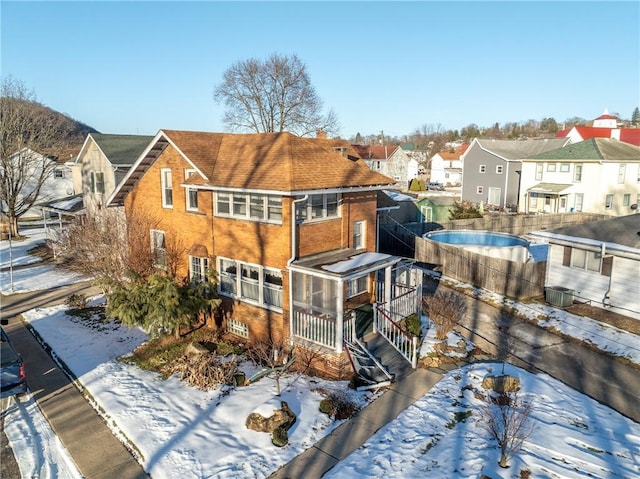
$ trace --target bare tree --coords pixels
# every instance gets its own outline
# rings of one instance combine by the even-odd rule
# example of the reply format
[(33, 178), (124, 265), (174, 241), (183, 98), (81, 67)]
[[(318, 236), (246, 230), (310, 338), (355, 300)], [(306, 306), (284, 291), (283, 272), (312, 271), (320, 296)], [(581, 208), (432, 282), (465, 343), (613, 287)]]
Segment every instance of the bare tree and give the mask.
[(8, 218), (10, 231), (13, 236), (18, 236), (18, 219), (38, 201), (43, 186), (58, 164), (46, 155), (52, 155), (63, 147), (68, 131), (60, 117), (47, 110), (36, 101), (34, 93), (27, 90), (24, 84), (11, 76), (2, 80), (1, 87), (0, 108), (0, 211)]
[(224, 73), (222, 82), (214, 89), (214, 99), (226, 107), (224, 120), (230, 131), (245, 131), (261, 133), (289, 131), (300, 136), (314, 134), (320, 129), (329, 134), (337, 134), (339, 126), (336, 114), (331, 110), (326, 116), (322, 112), (322, 103), (310, 81), (305, 64), (295, 55), (290, 56), (273, 54), (265, 61), (253, 58), (236, 62)]
[(451, 291), (438, 291), (432, 296), (423, 298), (423, 310), (433, 322), (435, 326), (435, 338), (441, 340), (445, 339), (450, 331), (457, 325), (461, 318), (466, 312), (467, 306), (463, 297)]
[(521, 399), (516, 391), (502, 393), (496, 397), (489, 396), (488, 402), (481, 410), (483, 425), (493, 439), (497, 441), (501, 452), (498, 464), (504, 468), (509, 467), (509, 460), (520, 451), (525, 440), (529, 438), (536, 428), (531, 418), (533, 403)]
[(284, 339), (278, 340), (272, 338), (268, 340), (256, 341), (251, 345), (247, 353), (250, 358), (256, 363), (268, 367), (268, 375), (272, 374), (275, 379), (276, 385), (276, 395), (281, 396), (280, 379), (287, 369), (292, 363), (292, 357), (291, 356), (293, 352)]
[[(156, 272), (149, 231), (160, 227), (160, 220), (144, 213), (130, 213), (127, 219), (117, 208), (106, 208), (94, 217), (83, 217), (75, 219), (52, 245), (57, 257), (65, 262), (67, 267), (82, 274), (95, 278), (95, 281), (107, 294), (111, 288), (124, 280), (130, 272), (143, 279)], [(176, 237), (169, 233), (166, 246), (166, 268), (170, 276), (175, 278), (180, 257), (184, 251), (183, 247), (171, 239)]]

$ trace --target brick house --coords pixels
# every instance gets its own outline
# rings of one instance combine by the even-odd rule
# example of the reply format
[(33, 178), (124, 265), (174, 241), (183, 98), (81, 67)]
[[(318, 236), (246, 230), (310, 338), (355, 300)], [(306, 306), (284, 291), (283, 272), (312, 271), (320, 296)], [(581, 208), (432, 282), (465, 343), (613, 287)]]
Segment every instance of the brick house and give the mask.
[[(344, 344), (371, 330), (387, 331), (405, 317), (416, 311), (418, 297), (415, 276), (402, 258), (376, 252), (377, 218), (377, 192), (394, 184), (393, 180), (369, 169), (348, 142), (323, 138), (301, 138), (289, 133), (237, 134), (160, 130), (108, 200), (108, 206), (124, 206), (126, 211), (143, 211), (161, 221), (149, 236), (159, 268), (166, 267), (167, 249), (172, 245), (181, 252), (177, 275), (196, 281), (202, 280), (208, 268), (215, 268), (219, 276), (218, 290), (223, 301), (221, 318), (217, 318), (216, 326), (248, 340), (285, 341), (293, 347), (321, 350), (320, 368), (336, 378), (352, 374)], [(372, 314), (355, 314), (367, 308)]]

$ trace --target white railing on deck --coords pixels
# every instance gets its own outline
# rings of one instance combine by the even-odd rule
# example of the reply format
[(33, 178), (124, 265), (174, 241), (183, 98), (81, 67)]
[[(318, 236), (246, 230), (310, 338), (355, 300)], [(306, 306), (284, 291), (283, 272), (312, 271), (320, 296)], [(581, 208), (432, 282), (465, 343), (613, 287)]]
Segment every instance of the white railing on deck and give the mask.
[(300, 310), (296, 310), (294, 314), (293, 329), (293, 334), (306, 340), (325, 346), (332, 348), (336, 348), (336, 322), (335, 318), (329, 317), (325, 317), (310, 313)]
[(390, 304), (387, 309), (387, 312), (393, 320), (397, 322), (413, 314), (417, 314), (417, 289), (414, 288), (406, 292), (392, 299)]
[(377, 304), (374, 310), (374, 322), (376, 331), (380, 334), (404, 357), (409, 361), (414, 369), (417, 368), (417, 354), (418, 338), (406, 332), (382, 309), (382, 305)]
[[(392, 290), (392, 294), (391, 297), (394, 298), (402, 295), (408, 292), (416, 289), (415, 287), (397, 283), (393, 283), (391, 286)], [(379, 302), (385, 302), (385, 283), (381, 281), (376, 281), (375, 286), (375, 296)]]
[(343, 340), (348, 342), (353, 343), (356, 338), (356, 332), (355, 328), (356, 320), (356, 311), (352, 311), (349, 313), (345, 314), (344, 318), (343, 329)]

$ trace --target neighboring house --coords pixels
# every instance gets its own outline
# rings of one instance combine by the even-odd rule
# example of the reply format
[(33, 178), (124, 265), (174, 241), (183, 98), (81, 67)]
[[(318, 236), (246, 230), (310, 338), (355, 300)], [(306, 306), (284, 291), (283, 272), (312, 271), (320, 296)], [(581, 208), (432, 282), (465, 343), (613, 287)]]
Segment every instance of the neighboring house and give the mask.
[(512, 140), (479, 139), (475, 138), (460, 158), (464, 166), (461, 193), (461, 199), (476, 204), (482, 203), (495, 208), (506, 208), (516, 211), (520, 194), (520, 175), (522, 168), (522, 159), (531, 157), (537, 154), (556, 149), (568, 143), (567, 139), (558, 138), (548, 139)]
[(427, 163), (428, 157), (428, 149), (420, 146), (413, 143), (408, 143), (401, 145), (401, 147), (405, 153), (406, 153), (410, 160), (415, 160), (415, 164), (417, 164), (418, 169), (412, 177), (411, 172), (408, 176), (410, 180), (417, 175), (421, 175), (425, 173), (425, 168)]
[(437, 153), (430, 159), (430, 181), (434, 182), (438, 182), (446, 186), (460, 186), (462, 182), (462, 178), (463, 166), (461, 156), (466, 149), (463, 149), (456, 152), (443, 152)]
[(547, 213), (584, 212), (620, 216), (631, 214), (640, 202), (640, 147), (609, 138), (594, 138), (536, 155), (522, 160), (519, 212), (528, 213), (542, 212)]
[(74, 164), (74, 187), (77, 192), (82, 194), (87, 214), (94, 217), (105, 205), (106, 201), (130, 168), (149, 144), (154, 136), (89, 133)]
[(403, 190), (407, 190), (409, 186), (409, 181), (417, 176), (419, 172), (419, 161), (415, 158), (411, 158), (400, 146), (384, 145), (352, 145), (357, 154), (363, 159), (368, 167), (374, 171), (385, 175), (393, 179), (398, 186)]
[(534, 231), (530, 234), (549, 243), (549, 252), (545, 285), (552, 288), (559, 286), (572, 290), (576, 300), (635, 318), (640, 320), (640, 214), (636, 214), (544, 231)]
[(636, 146), (640, 146), (640, 128), (631, 128), (619, 127), (617, 118), (608, 114), (606, 109), (604, 113), (593, 121), (592, 126), (575, 126), (568, 130), (562, 130), (557, 133), (556, 137), (568, 138), (571, 143), (576, 143), (593, 138), (613, 138)]
[[(419, 211), (416, 205), (416, 195), (412, 195), (392, 190), (386, 190), (382, 193), (386, 196), (395, 204), (395, 208), (386, 210), (380, 217), (379, 224), (402, 224), (415, 222), (419, 221)], [(379, 201), (378, 209), (381, 210)]]
[[(377, 220), (377, 192), (394, 184), (393, 180), (369, 169), (346, 141), (320, 138), (301, 138), (289, 133), (253, 134), (235, 134), (161, 130), (153, 139), (109, 199), (109, 206), (124, 206), (127, 212), (142, 211), (161, 221), (149, 234), (157, 268), (167, 268), (172, 252), (177, 252), (177, 274), (197, 282), (206, 279), (208, 269), (215, 268), (219, 277), (218, 291), (223, 301), (217, 324), (228, 332), (251, 341), (273, 341), (316, 352), (319, 368), (336, 378), (353, 374), (345, 346), (376, 324), (376, 331), (391, 331), (402, 337), (402, 332), (390, 320), (398, 321), (415, 312), (419, 304), (420, 276), (411, 271), (402, 258), (376, 252)], [(404, 335), (399, 348), (412, 343)]]
[(43, 213), (40, 204), (70, 197), (74, 194), (71, 167), (67, 164), (59, 161), (54, 157), (47, 156), (29, 149), (25, 149), (9, 157), (9, 162), (19, 163), (24, 170), (20, 175), (26, 179), (18, 198), (18, 204), (34, 193), (39, 184), (42, 170), (47, 170), (46, 177), (42, 183), (33, 207), (26, 211), (20, 218), (25, 219), (41, 218)]
[(420, 221), (424, 223), (439, 222), (450, 221), (449, 213), (454, 209), (455, 201), (455, 197), (448, 195), (442, 195), (438, 196), (430, 196), (422, 198), (416, 203), (420, 212)]

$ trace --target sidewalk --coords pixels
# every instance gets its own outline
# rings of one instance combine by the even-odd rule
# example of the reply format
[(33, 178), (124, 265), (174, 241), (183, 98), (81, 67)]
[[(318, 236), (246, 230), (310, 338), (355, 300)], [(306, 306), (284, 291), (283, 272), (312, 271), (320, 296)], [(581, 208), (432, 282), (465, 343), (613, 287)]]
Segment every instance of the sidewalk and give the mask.
[(148, 476), (132, 455), (116, 437), (76, 387), (42, 347), (28, 329), (14, 318), (5, 330), (18, 350), (29, 351), (24, 357), (25, 365), (28, 375), (27, 381), (33, 397), (54, 431), (70, 454), (83, 477), (89, 479), (111, 479), (115, 477), (122, 479), (147, 478)]
[(53, 430), (72, 457), (84, 479), (136, 479), (149, 477), (132, 455), (117, 438), (79, 390), (59, 367), (27, 328), (15, 317), (22, 311), (45, 304), (50, 305), (63, 302), (70, 293), (83, 291), (89, 293), (96, 291), (85, 284), (75, 284), (49, 291), (2, 296), (2, 307), (1, 316), (11, 321), (4, 328), (17, 350), (30, 352), (22, 355), (28, 375), (27, 381), (32, 395)]
[(353, 417), (342, 424), (327, 436), (283, 466), (269, 477), (273, 479), (319, 479), (329, 470), (355, 450), (363, 445), (375, 432), (398, 416), (403, 411), (414, 403), (431, 389), (441, 378), (445, 372), (440, 373), (435, 370), (418, 369), (400, 381), (391, 385), (390, 389)]

